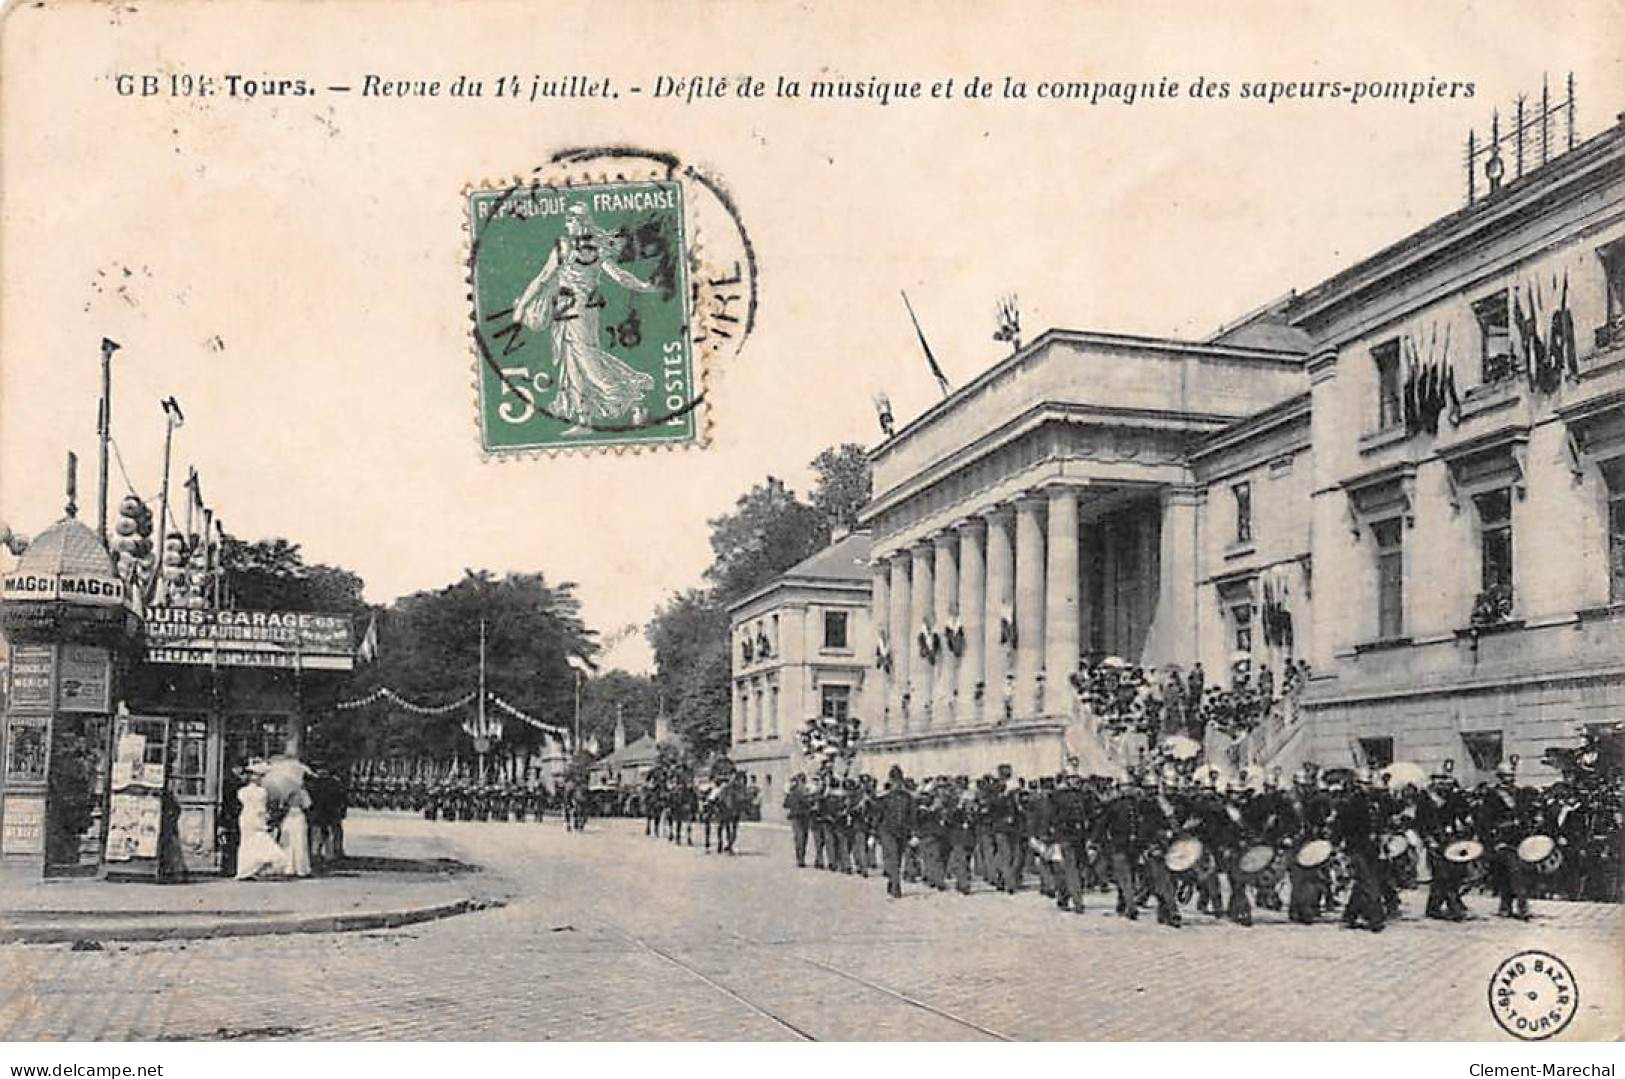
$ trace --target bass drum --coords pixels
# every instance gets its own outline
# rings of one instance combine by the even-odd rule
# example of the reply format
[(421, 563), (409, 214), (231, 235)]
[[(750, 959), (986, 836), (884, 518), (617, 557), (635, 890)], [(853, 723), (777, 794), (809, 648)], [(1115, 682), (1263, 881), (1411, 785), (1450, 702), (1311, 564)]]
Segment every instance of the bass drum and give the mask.
[(1299, 866), (1306, 869), (1313, 869), (1321, 867), (1330, 860), (1334, 851), (1333, 845), (1326, 839), (1313, 839), (1303, 844), (1298, 850), (1296, 856), (1296, 861)]
[(1271, 846), (1260, 844), (1249, 847), (1241, 856), (1237, 866), (1239, 874), (1245, 878), (1256, 879), (1273, 865), (1277, 856), (1276, 850)]
[(1554, 874), (1562, 865), (1562, 851), (1551, 837), (1537, 834), (1526, 837), (1518, 845), (1516, 852), (1520, 861), (1543, 875)]
[(1169, 871), (1176, 876), (1194, 874), (1202, 860), (1205, 852), (1201, 841), (1192, 837), (1186, 837), (1177, 840), (1172, 843), (1164, 857), (1165, 864)]

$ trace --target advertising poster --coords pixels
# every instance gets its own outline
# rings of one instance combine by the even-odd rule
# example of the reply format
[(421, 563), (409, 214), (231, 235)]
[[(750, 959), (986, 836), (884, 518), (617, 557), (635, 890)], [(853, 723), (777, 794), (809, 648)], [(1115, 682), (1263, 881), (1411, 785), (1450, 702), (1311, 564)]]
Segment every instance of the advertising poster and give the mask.
[(111, 690), (112, 672), (111, 655), (107, 649), (91, 646), (61, 645), (58, 653), (57, 674), (57, 707), (63, 711), (104, 714), (111, 711)]
[(10, 681), (8, 707), (11, 712), (49, 712), (53, 706), (54, 650), (52, 645), (18, 644), (11, 648)]

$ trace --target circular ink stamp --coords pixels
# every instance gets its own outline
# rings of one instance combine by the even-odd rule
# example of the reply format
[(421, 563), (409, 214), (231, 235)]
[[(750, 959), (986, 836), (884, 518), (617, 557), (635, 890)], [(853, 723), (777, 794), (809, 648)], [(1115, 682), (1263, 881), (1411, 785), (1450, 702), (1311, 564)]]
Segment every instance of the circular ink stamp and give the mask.
[(508, 183), (466, 187), (467, 273), (474, 350), (476, 414), (482, 450), (490, 457), (578, 451), (630, 451), (703, 446), (710, 436), (705, 386), (712, 361), (738, 352), (754, 327), (758, 299), (756, 255), (731, 195), (719, 181), (671, 155), (618, 146), (562, 150), (529, 173)]
[(1491, 1012), (1497, 1022), (1507, 1033), (1524, 1040), (1545, 1040), (1561, 1032), (1573, 1018), (1578, 1009), (1579, 992), (1572, 972), (1565, 962), (1550, 953), (1537, 950), (1525, 950), (1512, 955), (1498, 966), (1489, 983), (1488, 1000)]

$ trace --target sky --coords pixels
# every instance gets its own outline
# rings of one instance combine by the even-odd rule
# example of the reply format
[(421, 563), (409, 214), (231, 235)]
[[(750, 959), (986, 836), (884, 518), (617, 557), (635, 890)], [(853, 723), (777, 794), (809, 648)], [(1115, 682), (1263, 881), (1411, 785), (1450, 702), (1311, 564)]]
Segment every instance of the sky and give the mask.
[[(359, 572), (373, 603), (451, 583), (470, 567), (576, 581), (589, 622), (607, 636), (645, 622), (666, 596), (696, 584), (710, 559), (707, 522), (769, 473), (806, 493), (809, 461), (826, 445), (877, 441), (871, 394), (888, 392), (901, 425), (938, 398), (898, 293), (905, 289), (950, 380), (962, 384), (1007, 352), (992, 336), (997, 299), (1016, 293), (1027, 338), (1052, 325), (1195, 339), (1294, 288), (1303, 289), (1464, 203), (1463, 141), (1521, 92), (1538, 94), (1542, 72), (1577, 74), (1581, 136), (1597, 133), (1625, 109), (1624, 17), (1614, 4), (1457, 4), (891, 4), (882, 20), (857, 5), (400, 3), (71, 5), (11, 9), (0, 27), (0, 519), (31, 535), (62, 514), (64, 454), (78, 452), (81, 518), (94, 523), (98, 342), (116, 339), (113, 493), (157, 494), (166, 395), (183, 406), (172, 475), (197, 467), (205, 496), (234, 535), (298, 541), (308, 558)], [(607, 143), (667, 151), (719, 178), (733, 194), (760, 260), (760, 318), (750, 342), (710, 370), (713, 444), (677, 453), (486, 462), (478, 455), (463, 266), (463, 187), (517, 175), (564, 147)], [(1122, 101), (946, 100), (890, 103), (622, 98), (574, 103), (428, 99), (119, 96), (119, 74), (305, 77), (315, 86), (387, 78), (606, 75), (622, 88), (673, 76), (746, 74), (811, 78), (1028, 81), (1229, 81), (1232, 98)], [(1472, 81), (1474, 96), (1417, 101), (1239, 101), (1243, 81)], [(634, 631), (604, 661), (635, 671), (651, 666), (648, 644)]]

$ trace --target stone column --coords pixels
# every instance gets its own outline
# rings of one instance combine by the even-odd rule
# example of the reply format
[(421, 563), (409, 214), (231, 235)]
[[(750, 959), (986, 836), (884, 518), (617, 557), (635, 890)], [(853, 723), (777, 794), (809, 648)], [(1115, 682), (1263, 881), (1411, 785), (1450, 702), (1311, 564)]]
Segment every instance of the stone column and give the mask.
[(1009, 670), (1010, 650), (1002, 639), (1001, 625), (1004, 618), (1014, 618), (1014, 562), (1011, 535), (1012, 516), (1008, 507), (997, 507), (986, 514), (986, 560), (983, 714), (984, 720), (1002, 721), (1004, 717), (1004, 699), (1006, 676)]
[[(984, 678), (984, 658), (987, 636), (983, 550), (983, 521), (973, 518), (959, 524), (958, 594), (959, 614), (964, 630), (964, 651), (958, 662), (958, 690), (956, 720), (963, 723), (975, 723), (983, 713), (976, 700), (976, 687)], [(993, 617), (993, 642), (997, 645), (997, 613)]]
[(891, 654), (893, 667), (889, 680), (889, 697), (891, 729), (898, 730), (906, 728), (909, 709), (905, 707), (904, 699), (909, 691), (910, 661), (913, 654), (910, 644), (910, 633), (908, 628), (911, 584), (909, 576), (909, 556), (905, 550), (888, 557), (889, 579), (888, 598)]
[(1040, 514), (1044, 501), (1041, 497), (1027, 496), (1018, 500), (1016, 512), (1015, 599), (1017, 626), (1016, 674), (1014, 715), (1030, 718), (1041, 710), (1042, 702), (1037, 698), (1038, 677), (1044, 657), (1044, 539)]
[(1155, 664), (1177, 663), (1186, 670), (1199, 658), (1197, 628), (1197, 491), (1190, 487), (1164, 487), (1160, 493), (1161, 513), (1157, 592), (1156, 634), (1146, 660)]
[(1044, 669), (1046, 673), (1043, 711), (1050, 716), (1069, 716), (1073, 693), (1069, 677), (1077, 668), (1079, 647), (1078, 495), (1075, 487), (1052, 487), (1048, 494), (1048, 533), (1044, 623), (1045, 627)]
[(937, 722), (950, 722), (954, 719), (955, 658), (947, 646), (944, 631), (956, 606), (957, 572), (955, 557), (957, 538), (952, 532), (944, 532), (933, 537), (934, 563), (933, 624), (937, 631), (941, 642), (934, 673), (933, 697)]
[(912, 714), (921, 724), (930, 722), (932, 717), (932, 694), (936, 668), (922, 656), (919, 649), (919, 634), (928, 621), (933, 623), (934, 583), (933, 578), (932, 549), (929, 543), (920, 543), (911, 550), (911, 597), (907, 644), (911, 657), (911, 674)]
[[(881, 640), (890, 638), (889, 568), (884, 560), (877, 559), (871, 561), (871, 601), (869, 622), (874, 645), (868, 655), (859, 654), (866, 666), (863, 697), (864, 702), (860, 718), (866, 732), (877, 732), (885, 730), (889, 722), (890, 675), (877, 664)], [(862, 642), (854, 638), (854, 644), (861, 648)]]

